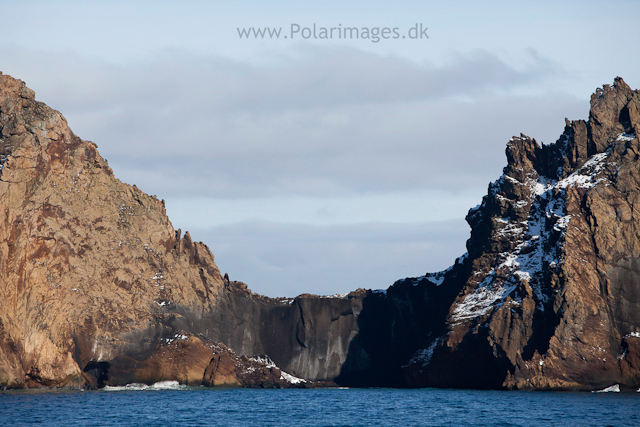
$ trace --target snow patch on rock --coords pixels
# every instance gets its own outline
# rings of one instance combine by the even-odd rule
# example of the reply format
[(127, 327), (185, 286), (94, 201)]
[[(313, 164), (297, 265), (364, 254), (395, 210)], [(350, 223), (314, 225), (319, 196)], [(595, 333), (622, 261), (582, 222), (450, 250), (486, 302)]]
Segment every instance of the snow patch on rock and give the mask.
[(429, 364), (433, 356), (434, 351), (436, 347), (443, 339), (440, 337), (433, 341), (429, 347), (424, 349), (418, 350), (415, 354), (410, 360), (410, 364), (420, 363), (424, 367)]
[[(528, 219), (523, 221), (512, 220), (500, 217), (492, 218), (497, 230), (494, 236), (502, 240), (507, 239), (515, 243), (515, 249), (498, 254), (498, 259), (494, 266), (487, 271), (480, 273), (475, 289), (458, 302), (453, 311), (452, 318), (454, 323), (485, 315), (495, 308), (501, 307), (507, 297), (515, 291), (520, 283), (526, 282), (531, 286), (537, 301), (537, 309), (543, 311), (548, 298), (543, 291), (544, 273), (549, 267), (554, 268), (562, 263), (562, 249), (564, 242), (564, 235), (572, 217), (566, 213), (565, 198), (567, 189), (574, 187), (589, 189), (608, 180), (602, 175), (610, 150), (593, 155), (584, 165), (562, 180), (556, 180), (541, 176), (536, 179), (529, 178), (524, 184), (507, 175), (503, 175), (489, 187), (489, 196), (506, 198), (499, 193), (502, 184), (508, 181), (520, 185), (525, 185), (530, 188), (531, 200), (510, 201), (515, 207), (522, 208), (531, 203)], [(620, 134), (616, 140), (626, 140), (632, 135)], [(511, 304), (520, 305), (519, 297), (513, 296)], [(470, 212), (471, 216), (477, 215), (481, 207), (477, 207), (475, 211)]]
[(466, 253), (461, 256), (457, 258), (453, 265), (444, 270), (437, 272), (427, 273), (424, 275), (416, 278), (415, 281), (414, 286), (417, 286), (421, 281), (425, 279), (438, 286), (442, 285), (445, 279), (445, 276), (453, 269), (455, 265), (463, 262), (468, 257), (468, 253)]
[(280, 379), (288, 382), (291, 384), (297, 384), (306, 383), (307, 381), (301, 378), (292, 375), (277, 367), (277, 366), (267, 355), (255, 356), (249, 359), (260, 364), (264, 364), (266, 368), (276, 368), (280, 369), (281, 373)]

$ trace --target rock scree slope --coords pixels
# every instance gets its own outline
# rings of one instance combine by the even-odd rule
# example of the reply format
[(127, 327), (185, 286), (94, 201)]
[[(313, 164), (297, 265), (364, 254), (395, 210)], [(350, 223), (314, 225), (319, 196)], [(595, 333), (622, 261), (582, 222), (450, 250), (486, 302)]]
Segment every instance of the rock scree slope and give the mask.
[(566, 121), (566, 129), (557, 142), (547, 146), (521, 134), (507, 143), (507, 167), (482, 200), (466, 217), (472, 229), (466, 252), (448, 270), (400, 280), (384, 291), (357, 290), (345, 296), (322, 297), (304, 294), (293, 299), (269, 298), (252, 293), (245, 284), (222, 276), (208, 247), (173, 229), (160, 200), (116, 179), (95, 145), (74, 135), (60, 113), (35, 100), (35, 93), (13, 77), (0, 74), (0, 298), (0, 387), (95, 387), (174, 380), (191, 385), (267, 387), (310, 386), (314, 382), (358, 386), (507, 388), (516, 389), (595, 389), (617, 384), (629, 389), (640, 387), (640, 143), (640, 95), (618, 78), (592, 95), (589, 120)]

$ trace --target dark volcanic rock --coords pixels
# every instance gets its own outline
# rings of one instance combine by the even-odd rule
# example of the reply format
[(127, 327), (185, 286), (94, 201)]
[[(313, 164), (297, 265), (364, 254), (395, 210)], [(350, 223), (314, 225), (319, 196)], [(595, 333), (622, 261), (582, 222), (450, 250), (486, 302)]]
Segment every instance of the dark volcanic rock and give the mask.
[(471, 210), (467, 218), (472, 230), (465, 262), (471, 264), (462, 291), (450, 306), (445, 331), (412, 359), (406, 369), (406, 378), (410, 385), (450, 387), (549, 389), (595, 389), (618, 383), (627, 387), (639, 387), (636, 336), (640, 330), (640, 204), (640, 147), (636, 132), (639, 125), (640, 93), (630, 88), (618, 77), (614, 84), (598, 90), (592, 98), (589, 121), (568, 121), (564, 133), (555, 144), (539, 146), (535, 141), (523, 135), (513, 138), (507, 145), (508, 164), (502, 177), (491, 185), (481, 205)]
[(361, 310), (364, 296), (354, 293), (344, 297), (322, 297), (311, 295), (302, 295), (294, 299), (272, 299), (246, 292), (227, 291), (221, 294), (212, 310), (198, 313), (186, 306), (177, 306), (174, 311), (181, 315), (172, 318), (172, 327), (199, 333), (212, 340), (222, 342), (240, 354), (249, 355), (267, 355), (280, 367), (293, 375), (313, 381), (333, 381), (340, 373), (341, 367), (346, 360), (350, 342), (358, 331), (358, 316)]

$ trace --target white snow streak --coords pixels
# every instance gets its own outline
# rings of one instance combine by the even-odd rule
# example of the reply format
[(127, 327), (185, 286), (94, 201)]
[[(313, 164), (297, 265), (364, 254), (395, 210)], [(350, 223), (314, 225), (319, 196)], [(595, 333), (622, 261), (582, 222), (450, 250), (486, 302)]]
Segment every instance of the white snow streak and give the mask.
[[(492, 218), (497, 226), (504, 225), (494, 236), (516, 242), (517, 246), (513, 251), (500, 253), (497, 266), (484, 273), (484, 277), (477, 285), (474, 291), (468, 294), (458, 303), (453, 312), (452, 319), (456, 322), (485, 315), (495, 307), (500, 307), (506, 298), (516, 289), (519, 282), (527, 282), (532, 288), (538, 302), (538, 310), (544, 310), (544, 303), (548, 299), (541, 289), (542, 275), (547, 265), (553, 267), (563, 262), (560, 258), (565, 232), (571, 220), (571, 215), (567, 215), (564, 196), (567, 189), (573, 187), (588, 189), (608, 180), (602, 175), (610, 150), (594, 155), (581, 167), (564, 179), (556, 180), (540, 177), (536, 180), (530, 179), (524, 183), (531, 189), (532, 199), (513, 201), (515, 207), (522, 208), (531, 203), (528, 221), (517, 222), (498, 217)], [(490, 186), (489, 196), (506, 199), (503, 195), (498, 193), (501, 183), (509, 181), (520, 185), (524, 184), (504, 174), (500, 179)], [(633, 139), (635, 135), (619, 134), (615, 141), (627, 141)], [(519, 298), (514, 297), (512, 304), (520, 305)], [(500, 277), (506, 277), (506, 280), (495, 280), (498, 272)], [(555, 239), (556, 245), (550, 245)], [(508, 270), (505, 275), (504, 269)]]

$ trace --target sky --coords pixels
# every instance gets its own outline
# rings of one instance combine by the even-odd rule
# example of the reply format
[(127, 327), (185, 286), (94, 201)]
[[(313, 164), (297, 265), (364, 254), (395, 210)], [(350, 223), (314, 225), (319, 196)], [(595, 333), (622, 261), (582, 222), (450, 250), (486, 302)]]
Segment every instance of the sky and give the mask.
[[(254, 292), (274, 297), (311, 293), (327, 295), (359, 289), (384, 289), (399, 279), (445, 269), (464, 253), (470, 230), (464, 219), (469, 209), (480, 203), (489, 183), (499, 178), (506, 163), (504, 149), (511, 136), (523, 133), (546, 143), (554, 143), (564, 129), (564, 119), (587, 119), (591, 92), (621, 75), (632, 88), (640, 88), (639, 32), (634, 30), (640, 6), (638, 1), (364, 1), (24, 1), (0, 1), (4, 32), (0, 42), (0, 70), (26, 82), (39, 100), (62, 112), (75, 134), (96, 143), (118, 178), (164, 200), (173, 225), (209, 246), (222, 273), (248, 284)], [(252, 29), (280, 29), (280, 37), (240, 37), (240, 33)], [(357, 28), (357, 37), (340, 36), (343, 28)], [(334, 29), (332, 38), (321, 38), (321, 28)]]

